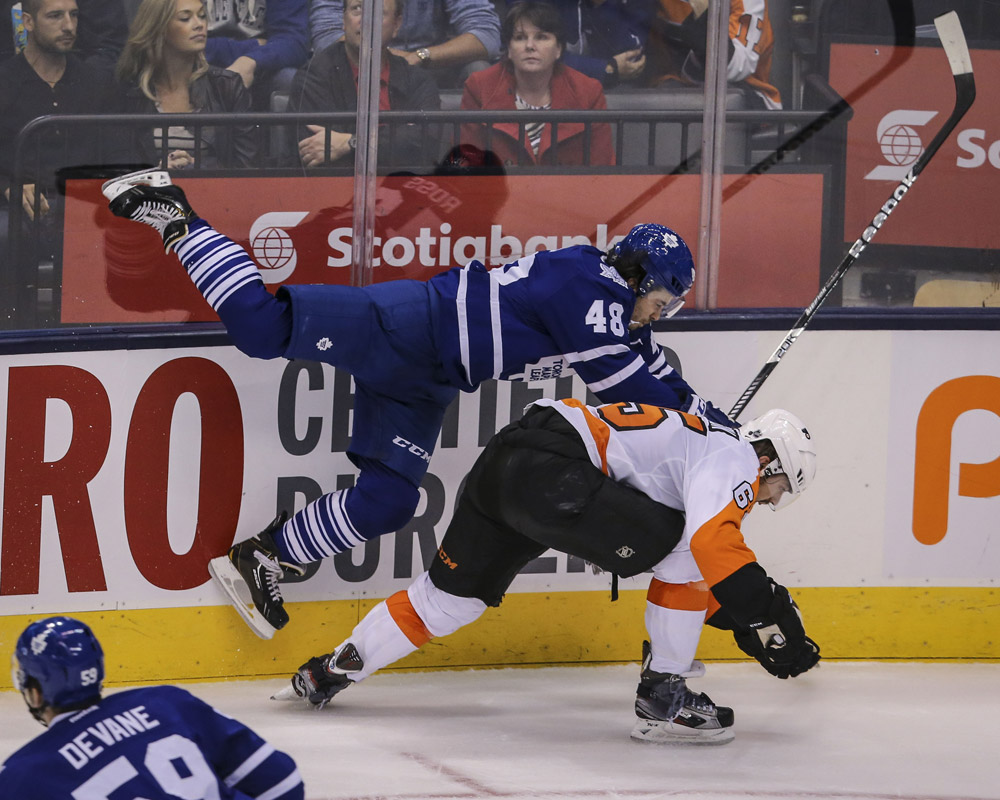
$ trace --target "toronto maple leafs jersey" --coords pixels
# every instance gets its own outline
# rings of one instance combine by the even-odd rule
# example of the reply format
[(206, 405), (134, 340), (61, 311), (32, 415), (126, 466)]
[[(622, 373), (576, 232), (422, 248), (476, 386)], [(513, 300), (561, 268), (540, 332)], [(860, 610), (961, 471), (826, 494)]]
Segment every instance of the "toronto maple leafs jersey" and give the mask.
[(472, 392), (484, 379), (537, 380), (562, 377), (576, 371), (596, 396), (605, 402), (625, 399), (676, 408), (688, 408), (693, 392), (686, 382), (670, 367), (647, 326), (636, 331), (628, 331), (637, 296), (597, 248), (585, 244), (533, 253), (504, 266), (488, 269), (478, 261), (440, 274), (428, 281), (439, 299), (436, 338), (450, 383)]
[(153, 800), (184, 797), (193, 800), (241, 800), (267, 797), (273, 800), (301, 800), (304, 796), (303, 782), (291, 757), (273, 748), (247, 727), (177, 687), (157, 686), (122, 691), (107, 696), (88, 709), (59, 715), (44, 732), (9, 757), (0, 770), (0, 798), (23, 800), (27, 798), (143, 798)]
[(685, 514), (685, 527), (680, 543), (653, 569), (655, 577), (670, 584), (705, 580), (711, 588), (757, 558), (744, 541), (740, 528), (743, 518), (753, 507), (759, 483), (759, 462), (752, 445), (735, 430), (700, 417), (657, 406), (626, 402), (596, 407), (587, 406), (573, 399), (559, 401), (539, 400), (536, 405), (551, 406), (570, 422), (580, 435), (595, 466), (615, 480), (639, 490), (652, 499)]

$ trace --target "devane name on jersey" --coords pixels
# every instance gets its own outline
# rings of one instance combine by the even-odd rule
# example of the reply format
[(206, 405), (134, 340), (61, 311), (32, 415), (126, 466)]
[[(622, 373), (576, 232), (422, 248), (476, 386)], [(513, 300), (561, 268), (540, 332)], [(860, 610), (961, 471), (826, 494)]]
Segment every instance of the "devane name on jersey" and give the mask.
[[(579, 244), (592, 245), (603, 252), (620, 241), (624, 235), (617, 235), (609, 240), (607, 224), (597, 224), (594, 240), (584, 235), (533, 235), (523, 242), (516, 236), (504, 234), (500, 224), (491, 225), (489, 236), (461, 236), (452, 240), (450, 222), (440, 224), (438, 234), (432, 234), (431, 228), (421, 227), (416, 239), (403, 236), (391, 237), (385, 240), (377, 236), (373, 239), (373, 266), (411, 267), (416, 263), (424, 267), (439, 267), (444, 268), (477, 260), (485, 264), (488, 258), (494, 264), (506, 263), (538, 250), (553, 250)], [(328, 267), (351, 267), (353, 230), (349, 227), (337, 227), (330, 232), (327, 241), (335, 254), (327, 258)]]
[[(59, 748), (59, 753), (76, 769), (82, 768), (93, 758), (101, 754), (105, 749), (131, 737), (159, 726), (160, 722), (149, 715), (144, 705), (138, 705), (126, 711), (111, 715), (92, 724), (66, 744)], [(73, 721), (98, 709), (93, 707), (74, 717)]]

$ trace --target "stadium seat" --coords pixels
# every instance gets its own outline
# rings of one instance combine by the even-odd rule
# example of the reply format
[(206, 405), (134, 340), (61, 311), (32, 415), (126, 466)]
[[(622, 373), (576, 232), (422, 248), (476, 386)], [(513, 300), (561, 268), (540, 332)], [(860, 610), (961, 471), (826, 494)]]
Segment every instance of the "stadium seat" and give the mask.
[[(635, 122), (623, 124), (621, 166), (639, 166), (651, 164), (658, 167), (676, 167), (685, 159), (701, 150), (702, 125), (700, 121), (691, 123), (669, 122)], [(624, 89), (608, 92), (606, 96), (609, 110), (616, 111), (698, 111), (698, 119), (704, 107), (703, 91), (699, 88), (679, 88), (671, 89), (656, 88), (652, 89)], [(746, 165), (746, 133), (743, 125), (731, 124), (726, 127), (724, 158), (725, 165)], [(741, 91), (734, 89), (727, 92), (726, 111), (735, 111), (745, 109), (745, 100)], [(686, 124), (688, 136), (685, 149), (682, 154), (682, 132)], [(652, 144), (652, 159), (650, 159), (650, 124), (655, 128)], [(617, 148), (617, 126), (612, 129)]]

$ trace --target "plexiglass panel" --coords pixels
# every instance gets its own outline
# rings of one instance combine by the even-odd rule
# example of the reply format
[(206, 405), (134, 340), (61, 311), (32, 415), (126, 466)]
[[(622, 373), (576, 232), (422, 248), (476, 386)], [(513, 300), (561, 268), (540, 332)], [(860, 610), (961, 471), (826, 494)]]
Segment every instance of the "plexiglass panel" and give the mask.
[[(550, 4), (507, 0), (321, 0), (251, 4), (181, 0), (129, 0), (117, 15), (92, 0), (30, 0), (12, 11), (3, 39), (5, 112), (0, 123), (0, 173), (6, 195), (0, 224), (5, 330), (217, 320), (153, 230), (113, 217), (99, 188), (104, 180), (136, 166), (166, 167), (197, 213), (247, 251), (272, 289), (284, 283), (366, 283), (429, 276), (474, 259), (493, 266), (534, 251), (586, 243), (605, 251), (639, 222), (660, 222), (680, 233), (696, 255), (697, 283), (684, 314), (701, 309), (802, 308), (854, 247), (858, 256), (827, 303), (851, 307), (994, 306), (1000, 301), (1000, 240), (991, 201), (1000, 165), (1000, 103), (992, 77), (1000, 73), (1000, 5), (993, 0), (914, 2), (732, 0), (725, 6), (680, 0), (554, 0)], [(933, 20), (955, 9), (971, 54), (979, 96), (911, 188), (906, 176), (953, 111), (957, 87)]]

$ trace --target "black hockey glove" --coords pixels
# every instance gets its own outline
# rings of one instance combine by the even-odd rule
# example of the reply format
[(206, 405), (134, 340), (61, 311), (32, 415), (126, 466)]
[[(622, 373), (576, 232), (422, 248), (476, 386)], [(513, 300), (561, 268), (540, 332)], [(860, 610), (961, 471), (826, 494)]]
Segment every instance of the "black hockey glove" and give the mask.
[(734, 631), (734, 639), (742, 651), (755, 659), (771, 674), (781, 679), (798, 676), (815, 666), (821, 658), (818, 645), (805, 634), (798, 608), (786, 588), (770, 580), (773, 592), (773, 598), (767, 615), (751, 620), (747, 627), (739, 626)]

